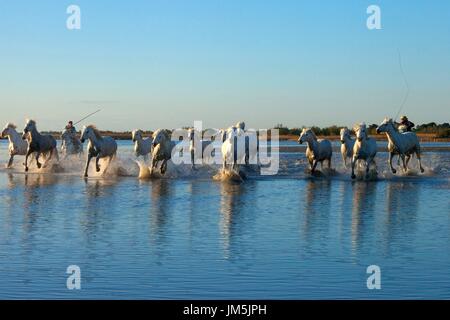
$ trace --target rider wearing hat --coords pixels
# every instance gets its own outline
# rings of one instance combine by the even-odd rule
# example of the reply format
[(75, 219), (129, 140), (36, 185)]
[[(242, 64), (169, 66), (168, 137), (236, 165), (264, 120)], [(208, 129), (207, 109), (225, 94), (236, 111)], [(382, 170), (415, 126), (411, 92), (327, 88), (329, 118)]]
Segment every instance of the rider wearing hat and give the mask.
[(66, 130), (72, 133), (76, 133), (76, 129), (73, 124), (73, 121), (69, 121), (66, 127)]
[(414, 128), (415, 124), (408, 120), (407, 116), (403, 115), (400, 119), (400, 123), (397, 123), (399, 126), (404, 127), (406, 132), (410, 132)]

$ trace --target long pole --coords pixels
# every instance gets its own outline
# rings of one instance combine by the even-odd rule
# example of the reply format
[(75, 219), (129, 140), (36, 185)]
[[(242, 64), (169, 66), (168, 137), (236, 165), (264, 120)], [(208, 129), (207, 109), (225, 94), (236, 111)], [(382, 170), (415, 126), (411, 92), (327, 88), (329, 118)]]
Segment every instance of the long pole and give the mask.
[(73, 124), (76, 125), (90, 117), (100, 112), (101, 110), (102, 109), (98, 109), (98, 110), (86, 116), (80, 120)]
[(410, 88), (404, 72), (402, 63), (400, 51), (398, 50), (397, 49), (398, 53), (399, 63), (401, 73), (407, 90), (404, 98), (396, 115), (394, 119), (394, 121), (396, 121), (406, 102), (409, 96)]

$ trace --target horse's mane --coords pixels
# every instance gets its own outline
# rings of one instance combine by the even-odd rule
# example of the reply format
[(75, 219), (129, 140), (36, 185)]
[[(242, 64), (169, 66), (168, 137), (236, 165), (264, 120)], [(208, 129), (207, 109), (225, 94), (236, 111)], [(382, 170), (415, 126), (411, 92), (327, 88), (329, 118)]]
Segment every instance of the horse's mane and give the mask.
[(166, 129), (160, 129), (156, 130), (153, 134), (154, 139), (156, 137), (160, 134), (163, 134), (165, 138), (169, 139), (170, 141), (171, 131), (172, 130)]
[(92, 129), (97, 139), (102, 139), (102, 137), (100, 133), (100, 132), (95, 125), (89, 125), (85, 127), (91, 129)]
[(316, 135), (312, 129), (310, 128), (304, 128), (304, 132), (305, 132), (309, 131), (315, 140), (319, 140), (318, 139)]
[(7, 123), (6, 126), (6, 128), (15, 129), (13, 130), (17, 129), (17, 126), (15, 124), (11, 123)]
[(353, 130), (354, 132), (359, 131), (357, 130), (361, 127), (365, 127), (364, 128), (366, 127), (366, 123), (364, 122), (360, 123), (358, 123), (353, 126)]
[(392, 124), (392, 126), (396, 132), (399, 132), (397, 127), (394, 122), (392, 118), (389, 118), (387, 116), (384, 120), (384, 122)]
[(32, 125), (36, 126), (36, 121), (31, 119), (28, 119), (26, 120), (27, 124), (32, 124)]

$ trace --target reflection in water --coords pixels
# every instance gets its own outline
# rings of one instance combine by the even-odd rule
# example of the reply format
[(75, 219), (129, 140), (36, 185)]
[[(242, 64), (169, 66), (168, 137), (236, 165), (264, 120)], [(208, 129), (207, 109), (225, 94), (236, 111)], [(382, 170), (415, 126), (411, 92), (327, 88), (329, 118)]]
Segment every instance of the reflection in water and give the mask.
[(150, 227), (150, 236), (152, 242), (163, 243), (165, 239), (167, 230), (167, 222), (169, 213), (172, 203), (173, 192), (173, 188), (171, 188), (170, 183), (167, 179), (156, 179), (152, 180), (151, 187), (151, 198), (152, 200), (150, 218), (151, 216)]
[(194, 180), (189, 180), (187, 187), (187, 192), (189, 196), (189, 215), (188, 213), (189, 221), (189, 241), (192, 243), (193, 238), (194, 240), (196, 227), (201, 223), (202, 223), (201, 219), (195, 219), (199, 216), (195, 213), (201, 212), (205, 205), (205, 200), (204, 195), (205, 191), (202, 187), (202, 183)]
[(386, 220), (385, 225), (387, 229), (385, 233), (386, 237), (385, 243), (388, 244), (399, 234), (412, 234), (415, 230), (415, 228), (420, 200), (420, 197), (422, 185), (418, 183), (408, 182), (401, 182), (397, 183), (391, 182), (386, 185)]
[(97, 233), (100, 227), (110, 230), (114, 221), (113, 211), (116, 205), (117, 198), (116, 196), (117, 180), (85, 179), (85, 195), (86, 207), (80, 216), (82, 228), (87, 242), (94, 244), (95, 242)]
[(356, 253), (361, 245), (365, 233), (372, 232), (366, 228), (373, 223), (374, 208), (376, 201), (376, 182), (359, 181), (353, 183), (352, 221), (351, 226), (351, 239), (353, 252)]
[(322, 238), (327, 236), (329, 225), (329, 217), (331, 205), (330, 203), (331, 197), (331, 181), (327, 179), (322, 179), (316, 180), (312, 179), (307, 181), (305, 191), (304, 209), (303, 230), (303, 234), (306, 240), (305, 243), (310, 244), (314, 242), (312, 238)]
[(241, 222), (237, 221), (238, 216), (241, 212), (243, 208), (244, 202), (243, 196), (245, 195), (245, 187), (243, 184), (224, 182), (221, 185), (221, 198), (220, 205), (221, 219), (220, 223), (221, 235), (223, 240), (224, 258), (229, 260), (230, 256), (231, 246), (236, 231), (235, 228), (241, 228)]

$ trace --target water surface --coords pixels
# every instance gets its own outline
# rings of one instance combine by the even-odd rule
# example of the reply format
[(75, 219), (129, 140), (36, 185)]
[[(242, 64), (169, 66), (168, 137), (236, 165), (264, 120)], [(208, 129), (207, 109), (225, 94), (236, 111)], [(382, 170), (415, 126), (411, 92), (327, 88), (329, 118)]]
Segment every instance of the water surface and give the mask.
[[(305, 155), (297, 153), (282, 153), (280, 175), (271, 177), (250, 176), (242, 185), (213, 181), (211, 170), (192, 171), (188, 168), (178, 169), (169, 179), (137, 180), (137, 165), (132, 161), (130, 142), (121, 142), (119, 163), (128, 174), (124, 176), (95, 177), (85, 180), (81, 178), (82, 161), (73, 160), (65, 165), (68, 171), (56, 174), (23, 173), (19, 160), (14, 170), (0, 170), (0, 298), (43, 298), (234, 299), (421, 298), (450, 298), (450, 219), (449, 215), (450, 167), (450, 152), (428, 153), (424, 154), (425, 176), (416, 174), (393, 176), (386, 168), (386, 154), (379, 154), (379, 178), (374, 181), (351, 181), (338, 156), (333, 163), (338, 169), (337, 174), (327, 178), (311, 178), (305, 172)], [(69, 291), (66, 287), (66, 268), (70, 265), (79, 265), (82, 273), (82, 291)], [(369, 291), (366, 286), (366, 267), (374, 264), (380, 266), (382, 273), (382, 290)], [(0, 145), (0, 161), (6, 161), (5, 145), (4, 141)]]

